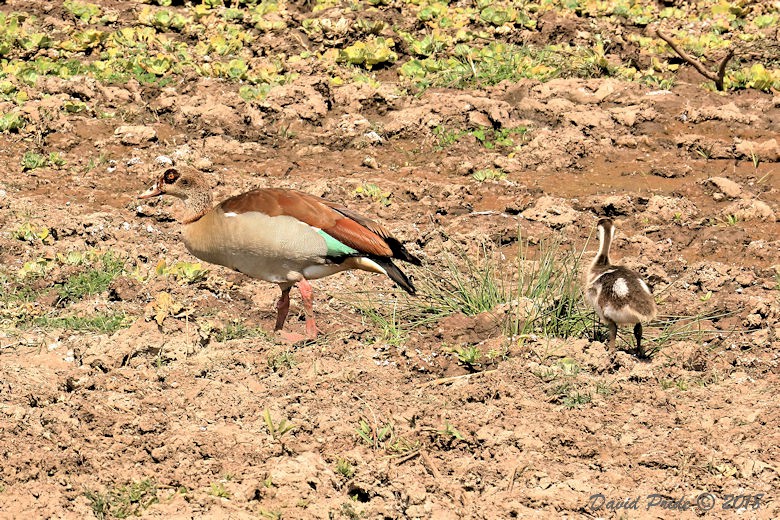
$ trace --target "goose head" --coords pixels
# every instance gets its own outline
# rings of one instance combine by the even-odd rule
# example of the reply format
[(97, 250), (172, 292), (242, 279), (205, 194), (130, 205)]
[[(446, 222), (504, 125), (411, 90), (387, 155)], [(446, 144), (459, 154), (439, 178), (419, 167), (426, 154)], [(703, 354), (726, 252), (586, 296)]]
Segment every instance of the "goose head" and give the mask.
[(186, 201), (186, 200), (196, 198), (201, 198), (203, 193), (207, 193), (209, 189), (204, 178), (200, 175), (194, 172), (172, 168), (169, 168), (162, 172), (153, 185), (147, 190), (138, 196), (142, 200), (164, 195), (170, 195)]
[(183, 201), (186, 210), (180, 219), (182, 223), (188, 224), (197, 220), (207, 213), (211, 209), (212, 201), (210, 189), (205, 177), (195, 170), (185, 170), (173, 168), (168, 168), (162, 172), (152, 186), (137, 197), (141, 199), (148, 199), (165, 195), (171, 195)]

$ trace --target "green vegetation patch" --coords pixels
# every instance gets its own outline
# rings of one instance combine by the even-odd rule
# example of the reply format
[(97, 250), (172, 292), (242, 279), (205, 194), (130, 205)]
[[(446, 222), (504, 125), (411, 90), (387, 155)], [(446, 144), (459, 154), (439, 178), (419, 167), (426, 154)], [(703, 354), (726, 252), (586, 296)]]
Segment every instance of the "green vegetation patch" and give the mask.
[[(63, 329), (88, 332), (111, 333), (130, 325), (132, 319), (123, 312), (116, 310), (97, 310), (91, 313), (70, 310), (70, 304), (81, 301), (86, 297), (105, 293), (114, 279), (125, 272), (125, 260), (110, 252), (87, 250), (59, 254), (53, 259), (39, 259), (27, 262), (14, 273), (0, 273), (0, 324), (8, 328), (24, 328)], [(29, 224), (22, 227), (17, 233), (18, 238), (25, 240), (45, 240), (49, 235), (49, 230)]]
[(89, 490), (84, 493), (89, 502), (93, 512), (98, 519), (119, 518), (126, 518), (139, 516), (152, 505), (159, 502), (158, 495), (159, 491), (156, 482), (150, 479), (145, 479), (140, 481), (118, 486), (105, 493)]
[(102, 313), (86, 316), (58, 316), (54, 317), (44, 316), (39, 316), (32, 319), (30, 326), (46, 329), (63, 329), (75, 332), (91, 332), (107, 334), (111, 334), (121, 329), (129, 327), (133, 319), (120, 311), (115, 313)]
[[(69, 15), (58, 32), (47, 29), (43, 18), (23, 11), (0, 13), (0, 95), (24, 105), (27, 94), (20, 86), (34, 85), (41, 76), (71, 77), (83, 74), (104, 83), (124, 83), (132, 77), (144, 84), (165, 85), (186, 76), (218, 78), (240, 84), (242, 98), (250, 102), (264, 98), (270, 89), (296, 79), (303, 70), (327, 71), (335, 81), (376, 81), (373, 69), (391, 69), (382, 81), (396, 81), (401, 88), (423, 89), (430, 87), (471, 88), (527, 78), (542, 81), (560, 77), (617, 77), (661, 87), (672, 85), (681, 57), (652, 31), (657, 27), (665, 32), (681, 49), (708, 66), (735, 50), (734, 62), (727, 68), (723, 83), (726, 89), (752, 88), (767, 91), (780, 88), (780, 59), (771, 50), (773, 30), (780, 21), (780, 12), (775, 3), (711, 0), (667, 6), (663, 3), (628, 0), (542, 0), (535, 2), (480, 0), (466, 4), (426, 0), (371, 0), (346, 4), (332, 0), (315, 0), (310, 11), (302, 11), (276, 0), (226, 2), (209, 0), (184, 5), (167, 0), (151, 0), (131, 17), (88, 1), (68, 0), (62, 5)], [(538, 41), (541, 17), (569, 20), (582, 29), (564, 43)], [(262, 37), (266, 33), (283, 34), (297, 29), (306, 34), (311, 42), (271, 48)], [(21, 131), (26, 123), (17, 112), (0, 115), (0, 131)], [(398, 18), (398, 9), (407, 16)]]

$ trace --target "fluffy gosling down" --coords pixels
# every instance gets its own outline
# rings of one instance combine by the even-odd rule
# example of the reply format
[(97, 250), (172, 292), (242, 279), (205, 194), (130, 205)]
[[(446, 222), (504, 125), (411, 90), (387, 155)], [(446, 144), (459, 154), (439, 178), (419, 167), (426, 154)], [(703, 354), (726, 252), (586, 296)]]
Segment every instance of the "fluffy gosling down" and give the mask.
[[(415, 288), (407, 276), (393, 263), (393, 258), (420, 266), (420, 260), (413, 255), (383, 226), (343, 206), (306, 193), (283, 189), (257, 189), (229, 198), (213, 207), (209, 184), (200, 172), (190, 169), (170, 168), (164, 171), (150, 188), (138, 197), (144, 199), (165, 195), (177, 197), (184, 202), (183, 240), (189, 252), (203, 261), (224, 266), (252, 277), (278, 284), (282, 294), (278, 301), (275, 329), (286, 339), (294, 341), (317, 336), (318, 329), (313, 314), (313, 292), (308, 280), (319, 279), (348, 269), (357, 269), (386, 275), (408, 293), (415, 294)], [(300, 291), (306, 316), (306, 337), (282, 332), (290, 307), (290, 289), (297, 284)]]
[(608, 349), (614, 353), (618, 326), (633, 325), (638, 357), (646, 357), (642, 342), (642, 322), (651, 321), (656, 315), (656, 307), (651, 290), (638, 274), (628, 268), (612, 264), (609, 256), (610, 248), (616, 230), (611, 219), (604, 218), (598, 221), (599, 249), (587, 272), (586, 299), (609, 328)]

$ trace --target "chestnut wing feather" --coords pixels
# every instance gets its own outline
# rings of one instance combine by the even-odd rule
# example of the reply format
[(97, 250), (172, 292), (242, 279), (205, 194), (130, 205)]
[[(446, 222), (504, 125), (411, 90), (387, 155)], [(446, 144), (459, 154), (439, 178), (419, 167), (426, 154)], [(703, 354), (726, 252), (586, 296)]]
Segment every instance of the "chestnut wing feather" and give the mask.
[(387, 256), (408, 262), (418, 266), (422, 264), (420, 259), (411, 254), (398, 239), (397, 239), (382, 225), (338, 204), (325, 201), (324, 202), (336, 211), (349, 218), (370, 231), (383, 239), (386, 244), (391, 250), (391, 254)]
[(224, 212), (242, 213), (256, 211), (273, 217), (283, 215), (290, 216), (313, 227), (318, 228), (340, 242), (364, 254), (382, 257), (392, 257), (394, 252), (386, 239), (389, 234), (384, 228), (370, 220), (342, 207), (328, 202), (318, 197), (298, 191), (271, 188), (254, 190), (225, 200), (221, 205)]

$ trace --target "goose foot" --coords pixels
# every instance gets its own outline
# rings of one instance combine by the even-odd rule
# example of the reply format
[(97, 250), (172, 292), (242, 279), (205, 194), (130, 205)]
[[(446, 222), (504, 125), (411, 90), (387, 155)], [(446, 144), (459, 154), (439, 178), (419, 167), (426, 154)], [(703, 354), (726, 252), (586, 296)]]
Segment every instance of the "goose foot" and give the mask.
[(283, 342), (291, 345), (303, 343), (311, 341), (313, 339), (307, 335), (297, 333), (278, 330), (274, 332)]

